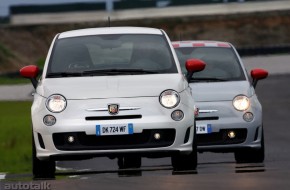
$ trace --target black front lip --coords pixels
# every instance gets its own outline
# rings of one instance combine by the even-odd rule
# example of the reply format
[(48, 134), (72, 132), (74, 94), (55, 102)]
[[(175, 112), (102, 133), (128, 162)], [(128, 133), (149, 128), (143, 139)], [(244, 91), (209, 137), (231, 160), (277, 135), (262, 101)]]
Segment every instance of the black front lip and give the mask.
[(126, 156), (138, 156), (150, 158), (157, 158), (168, 157), (180, 154), (180, 151), (178, 150), (155, 150), (147, 151), (143, 150), (145, 151), (137, 151), (109, 153), (64, 153), (52, 155), (48, 158), (51, 160), (59, 161), (64, 160), (79, 160), (90, 159), (96, 157), (105, 157), (114, 158)]

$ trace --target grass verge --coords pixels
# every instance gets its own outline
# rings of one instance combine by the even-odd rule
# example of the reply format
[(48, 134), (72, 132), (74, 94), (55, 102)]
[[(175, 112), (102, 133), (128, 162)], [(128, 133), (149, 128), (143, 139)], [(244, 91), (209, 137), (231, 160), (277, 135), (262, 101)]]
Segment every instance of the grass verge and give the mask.
[(29, 79), (21, 78), (15, 78), (3, 76), (1, 76), (0, 79), (0, 85), (4, 85), (19, 84), (26, 84), (30, 83), (30, 80)]
[(31, 102), (0, 102), (0, 164), (0, 172), (15, 173), (20, 173), (31, 172), (32, 165), (31, 164), (31, 127), (31, 121), (30, 112)]

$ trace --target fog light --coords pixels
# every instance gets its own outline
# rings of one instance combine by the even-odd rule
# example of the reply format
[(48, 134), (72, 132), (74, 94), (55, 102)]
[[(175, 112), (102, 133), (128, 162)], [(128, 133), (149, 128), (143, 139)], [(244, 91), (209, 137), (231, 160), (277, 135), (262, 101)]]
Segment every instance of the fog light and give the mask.
[(251, 122), (253, 119), (254, 118), (253, 113), (249, 112), (247, 112), (243, 115), (243, 119), (248, 122)]
[(228, 133), (228, 137), (231, 139), (235, 138), (236, 136), (235, 132), (233, 131), (229, 131)]
[(74, 144), (75, 140), (74, 136), (68, 136), (67, 141), (72, 144), (73, 142)]
[(159, 133), (155, 133), (154, 136), (155, 139), (158, 140), (162, 137), (161, 136)]
[(54, 116), (50, 115), (46, 115), (43, 120), (44, 124), (48, 126), (51, 126), (55, 124), (56, 122), (56, 118)]
[(171, 116), (173, 120), (178, 121), (182, 120), (184, 116), (184, 113), (180, 110), (176, 110), (172, 112)]

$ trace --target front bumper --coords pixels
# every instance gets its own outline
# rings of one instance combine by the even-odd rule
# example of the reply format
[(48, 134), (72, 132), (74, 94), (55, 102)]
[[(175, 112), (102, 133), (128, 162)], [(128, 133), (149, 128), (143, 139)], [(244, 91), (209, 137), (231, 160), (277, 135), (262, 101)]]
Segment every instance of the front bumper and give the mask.
[[(126, 99), (116, 99), (110, 100), (104, 99), (100, 102), (99, 100), (81, 100), (69, 101), (66, 110), (61, 113), (53, 114), (39, 105), (44, 103), (41, 97), (35, 97), (36, 99), (33, 104), (32, 111), (33, 130), (37, 156), (40, 160), (52, 159), (56, 160), (67, 159), (75, 160), (89, 157), (104, 156), (113, 156), (131, 154), (136, 154), (148, 157), (160, 156), (161, 157), (178, 153), (185, 154), (189, 154), (192, 150), (192, 145), (194, 133), (193, 127), (194, 121), (193, 108), (185, 104), (181, 103), (174, 109), (166, 109), (161, 106), (157, 98), (150, 97), (130, 99), (130, 105)], [(112, 102), (118, 102), (121, 106), (137, 106), (142, 109), (136, 110), (129, 110), (118, 113), (118, 116), (124, 116), (141, 115), (142, 117), (127, 119), (113, 119), (99, 120), (100, 117), (114, 117), (105, 112), (90, 112), (84, 111), (94, 105), (100, 105), (101, 108)], [(134, 127), (134, 134), (128, 135), (96, 136), (96, 125), (126, 124), (127, 123), (132, 123)], [(56, 116), (57, 123), (52, 126), (47, 126), (43, 124), (43, 117), (48, 114)], [(171, 115), (172, 111), (177, 109), (184, 111), (184, 118), (180, 121), (176, 121), (172, 120)], [(75, 141), (71, 144), (67, 140), (69, 136), (74, 136)], [(154, 137), (154, 133), (159, 133), (161, 137), (158, 141)]]
[[(257, 126), (259, 127), (254, 127), (249, 132), (247, 128), (238, 128), (220, 129), (220, 131), (209, 134), (198, 134), (197, 137), (198, 147), (197, 147), (199, 152), (204, 152), (208, 151), (213, 152), (233, 152), (239, 149), (252, 148), (256, 149), (261, 148), (261, 142), (263, 130), (262, 126)], [(227, 135), (229, 131), (235, 131), (237, 136), (233, 139), (229, 138)]]
[[(197, 138), (198, 150), (200, 152), (208, 151), (215, 152), (233, 152), (238, 149), (247, 148), (260, 148), (263, 130), (262, 123), (262, 111), (261, 107), (259, 103), (255, 104), (254, 105), (255, 101), (251, 101), (253, 102), (251, 106), (247, 111), (243, 112), (235, 110), (233, 106), (231, 101), (222, 101), (218, 102), (198, 102), (197, 105), (202, 112), (196, 119), (197, 126), (210, 126), (210, 133), (204, 134), (197, 134)], [(252, 112), (255, 118), (250, 122), (246, 122), (243, 118), (244, 112)], [(235, 131), (235, 138), (230, 138), (227, 134), (231, 131)], [(207, 110), (211, 110), (213, 112), (203, 113)]]

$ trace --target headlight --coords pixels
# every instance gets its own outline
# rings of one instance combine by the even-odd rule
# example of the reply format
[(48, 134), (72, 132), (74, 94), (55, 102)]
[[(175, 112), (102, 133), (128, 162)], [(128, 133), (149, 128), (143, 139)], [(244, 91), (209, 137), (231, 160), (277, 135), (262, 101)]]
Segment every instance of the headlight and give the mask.
[(236, 109), (240, 111), (244, 111), (248, 109), (250, 105), (250, 102), (249, 98), (243, 95), (238, 95), (240, 96), (236, 96), (233, 101), (233, 105), (235, 108)]
[(178, 93), (179, 92), (177, 92), (173, 90), (164, 90), (166, 91), (162, 92), (159, 98), (161, 105), (167, 108), (172, 108), (176, 107), (179, 103), (180, 101), (180, 97)]
[(58, 113), (63, 111), (66, 107), (67, 103), (66, 99), (61, 95), (52, 95), (47, 99), (46, 104), (46, 106), (48, 110), (54, 113)]

